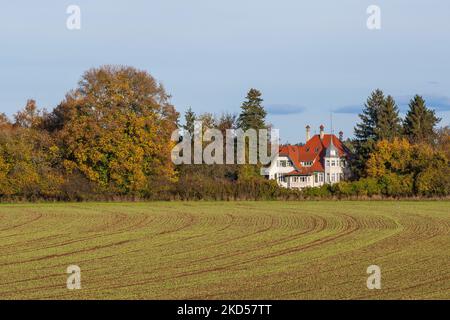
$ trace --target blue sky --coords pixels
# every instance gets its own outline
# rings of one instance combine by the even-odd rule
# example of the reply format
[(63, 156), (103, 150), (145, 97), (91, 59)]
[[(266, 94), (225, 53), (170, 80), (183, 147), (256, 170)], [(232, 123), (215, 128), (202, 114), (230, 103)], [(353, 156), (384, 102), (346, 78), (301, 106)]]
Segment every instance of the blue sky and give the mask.
[[(280, 132), (283, 142), (304, 141), (304, 125), (310, 124), (314, 133), (322, 122), (329, 132), (331, 111), (335, 132), (342, 130), (349, 137), (363, 103), (372, 90), (378, 87), (397, 98), (402, 110), (414, 93), (423, 94), (442, 119), (441, 125), (448, 125), (450, 120), (450, 0), (316, 0), (312, 1), (286, 0), (273, 1), (259, 0), (241, 0), (213, 1), (209, 0), (113, 1), (109, 0), (33, 1), (17, 0), (0, 4), (0, 111), (11, 115), (22, 107), (28, 98), (36, 99), (39, 106), (51, 109), (63, 99), (66, 92), (75, 87), (82, 73), (89, 68), (106, 64), (124, 64), (147, 70), (164, 84), (173, 97), (172, 101), (181, 113), (190, 105), (196, 112), (239, 112), (239, 107), (249, 88), (254, 87), (262, 91), (269, 114), (269, 120)], [(66, 8), (73, 3), (81, 8), (81, 30), (70, 31), (66, 27)], [(368, 30), (366, 9), (371, 3), (381, 7), (381, 30)]]

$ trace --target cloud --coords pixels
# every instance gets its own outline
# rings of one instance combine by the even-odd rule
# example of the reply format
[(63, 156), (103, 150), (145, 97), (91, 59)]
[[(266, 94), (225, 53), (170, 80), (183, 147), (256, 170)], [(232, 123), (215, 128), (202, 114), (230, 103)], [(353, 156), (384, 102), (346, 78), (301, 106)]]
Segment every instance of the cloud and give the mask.
[(275, 115), (286, 115), (303, 113), (306, 109), (305, 107), (297, 105), (283, 104), (271, 104), (266, 106), (266, 110), (268, 114)]
[[(427, 107), (434, 110), (439, 112), (446, 111), (450, 111), (450, 97), (441, 95), (429, 94), (425, 94), (421, 96), (425, 99)], [(334, 113), (340, 113), (357, 114), (361, 113), (364, 106), (363, 102), (361, 105), (355, 105), (341, 106), (334, 109), (333, 110)], [(407, 112), (410, 101), (414, 96), (413, 94), (411, 95), (395, 96), (394, 98), (401, 112)]]

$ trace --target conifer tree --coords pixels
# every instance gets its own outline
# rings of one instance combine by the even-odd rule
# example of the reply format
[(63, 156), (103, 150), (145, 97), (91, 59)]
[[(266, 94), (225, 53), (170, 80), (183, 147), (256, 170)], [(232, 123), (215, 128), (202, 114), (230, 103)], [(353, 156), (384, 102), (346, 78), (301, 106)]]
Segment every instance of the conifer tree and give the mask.
[(185, 124), (183, 127), (183, 129), (187, 131), (191, 136), (192, 138), (194, 131), (194, 123), (196, 119), (196, 114), (193, 112), (191, 107), (189, 107), (187, 111), (185, 113)]
[(385, 103), (384, 93), (379, 89), (377, 89), (371, 93), (364, 106), (363, 112), (359, 116), (361, 120), (354, 129), (356, 139), (354, 144), (355, 148), (355, 152), (354, 157), (351, 163), (352, 169), (357, 178), (365, 175), (366, 163), (372, 151), (374, 150), (377, 139), (377, 133), (378, 113)]
[(239, 116), (237, 121), (238, 127), (244, 130), (253, 129), (262, 129), (267, 127), (265, 122), (265, 118), (267, 114), (262, 104), (263, 100), (261, 97), (261, 92), (257, 90), (252, 88), (248, 93), (246, 99), (241, 107), (241, 112)]
[(365, 104), (363, 112), (359, 115), (361, 122), (357, 124), (354, 130), (356, 139), (361, 142), (365, 142), (369, 140), (376, 140), (376, 129), (378, 121), (378, 113), (385, 103), (385, 99), (384, 94), (380, 89), (375, 89), (377, 90), (373, 91)]
[(404, 121), (403, 128), (405, 134), (411, 142), (415, 143), (418, 142), (433, 143), (434, 139), (436, 136), (435, 127), (440, 120), (442, 120), (435, 116), (435, 111), (427, 108), (425, 100), (421, 96), (417, 95), (409, 102), (409, 110), (406, 116)]
[(401, 132), (401, 121), (399, 117), (399, 113), (398, 108), (392, 96), (388, 95), (385, 101), (381, 106), (377, 113), (377, 120), (375, 132), (375, 138), (378, 140), (385, 140), (392, 141), (395, 137), (399, 137)]

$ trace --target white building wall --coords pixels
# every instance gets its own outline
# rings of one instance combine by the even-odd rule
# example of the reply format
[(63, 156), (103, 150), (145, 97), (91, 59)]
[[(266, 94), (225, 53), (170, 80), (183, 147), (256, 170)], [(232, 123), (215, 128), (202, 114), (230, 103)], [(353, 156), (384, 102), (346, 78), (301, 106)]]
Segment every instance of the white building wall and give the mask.
[[(286, 176), (284, 175), (297, 169), (290, 162), (289, 157), (283, 156), (278, 156), (271, 164), (268, 168), (264, 168), (264, 173), (268, 178), (272, 180), (276, 179), (279, 185), (288, 188), (299, 188), (299, 189), (307, 187), (319, 187), (325, 184), (333, 184), (341, 181), (343, 177), (346, 178), (349, 174), (349, 170), (347, 166), (343, 167), (343, 163), (346, 165), (345, 159), (341, 159), (337, 157), (324, 158), (324, 164), (325, 172), (319, 172), (306, 176)], [(286, 166), (282, 166), (285, 162)], [(315, 179), (317, 174), (317, 180)]]
[[(279, 156), (271, 163), (270, 167), (266, 168), (265, 171), (269, 179), (276, 179), (279, 184), (280, 185), (284, 187), (288, 187), (288, 184), (286, 179), (285, 178), (285, 174), (291, 172), (296, 169), (295, 168), (287, 156)], [(283, 166), (284, 162), (287, 165)]]

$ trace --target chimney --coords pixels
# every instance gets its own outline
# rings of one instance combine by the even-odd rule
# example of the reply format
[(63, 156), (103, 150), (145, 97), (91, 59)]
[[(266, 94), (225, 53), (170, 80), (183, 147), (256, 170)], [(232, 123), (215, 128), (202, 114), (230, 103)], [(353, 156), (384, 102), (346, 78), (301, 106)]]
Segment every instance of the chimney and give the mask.
[(306, 127), (306, 141), (307, 143), (310, 139), (311, 138), (310, 133), (310, 127), (308, 124)]
[(344, 139), (343, 135), (343, 131), (340, 131), (339, 134), (339, 140), (342, 141), (343, 141), (343, 137)]
[(324, 127), (322, 124), (320, 127), (320, 139), (323, 140), (324, 136)]

